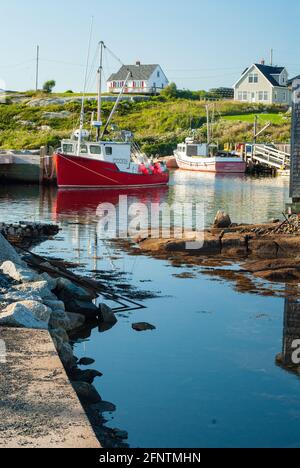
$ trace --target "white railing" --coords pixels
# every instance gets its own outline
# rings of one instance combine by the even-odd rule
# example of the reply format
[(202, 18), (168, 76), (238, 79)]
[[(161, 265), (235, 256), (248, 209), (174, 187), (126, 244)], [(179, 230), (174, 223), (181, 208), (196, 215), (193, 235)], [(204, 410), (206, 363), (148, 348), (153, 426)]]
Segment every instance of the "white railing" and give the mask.
[(286, 152), (280, 151), (278, 149), (265, 145), (253, 145), (253, 152), (252, 156), (253, 160), (257, 161), (263, 164), (279, 169), (290, 169), (290, 154)]

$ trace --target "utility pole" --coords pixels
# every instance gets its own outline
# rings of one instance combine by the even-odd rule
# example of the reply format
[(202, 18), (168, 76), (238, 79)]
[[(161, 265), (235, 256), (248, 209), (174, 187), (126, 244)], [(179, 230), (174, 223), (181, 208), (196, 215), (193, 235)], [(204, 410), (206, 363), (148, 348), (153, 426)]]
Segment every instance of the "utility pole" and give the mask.
[(255, 115), (254, 126), (254, 144), (256, 144), (257, 140), (257, 135), (258, 131), (257, 133), (258, 127), (258, 117), (259, 116)]
[(36, 91), (38, 91), (39, 77), (39, 45), (37, 45), (37, 49), (36, 62)]

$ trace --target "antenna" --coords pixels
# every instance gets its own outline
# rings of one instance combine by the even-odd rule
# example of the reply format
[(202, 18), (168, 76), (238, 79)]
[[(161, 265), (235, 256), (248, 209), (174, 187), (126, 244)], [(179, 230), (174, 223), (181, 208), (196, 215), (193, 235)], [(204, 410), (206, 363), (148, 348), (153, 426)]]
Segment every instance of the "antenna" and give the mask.
[(274, 52), (273, 48), (271, 48), (270, 53), (270, 65), (273, 66), (273, 58)]
[(37, 45), (37, 49), (36, 62), (36, 91), (38, 91), (39, 74), (39, 45)]

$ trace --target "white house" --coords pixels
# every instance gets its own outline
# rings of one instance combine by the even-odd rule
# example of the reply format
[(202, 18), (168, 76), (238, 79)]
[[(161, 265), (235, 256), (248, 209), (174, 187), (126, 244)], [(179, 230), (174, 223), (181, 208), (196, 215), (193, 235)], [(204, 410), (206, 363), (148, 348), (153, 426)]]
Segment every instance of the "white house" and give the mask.
[(168, 79), (162, 69), (159, 65), (144, 65), (137, 61), (135, 65), (125, 65), (116, 73), (111, 75), (107, 82), (107, 91), (110, 93), (120, 93), (124, 85), (129, 72), (131, 74), (124, 92), (127, 94), (156, 94), (162, 91), (169, 83)]
[(254, 64), (245, 70), (240, 78), (234, 86), (234, 98), (237, 101), (252, 102), (271, 104), (283, 104), (290, 105), (292, 100), (292, 94), (288, 84), (288, 73), (285, 67), (269, 66), (263, 61), (259, 64)]

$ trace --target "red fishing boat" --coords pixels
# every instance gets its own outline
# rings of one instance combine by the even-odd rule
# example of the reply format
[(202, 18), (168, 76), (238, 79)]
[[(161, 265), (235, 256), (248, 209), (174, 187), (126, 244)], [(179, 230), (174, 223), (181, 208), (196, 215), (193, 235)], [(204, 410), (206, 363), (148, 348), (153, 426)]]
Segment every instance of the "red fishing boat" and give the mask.
[[(113, 141), (89, 142), (81, 139), (81, 143), (72, 139), (62, 141), (62, 148), (58, 150), (55, 155), (57, 175), (57, 183), (60, 188), (116, 188), (143, 187), (147, 186), (154, 187), (167, 185), (169, 181), (169, 174), (165, 165), (158, 162), (152, 163), (146, 160), (143, 155), (138, 156), (132, 154), (130, 143), (118, 143)], [(78, 145), (80, 145), (80, 149), (78, 152)]]
[(169, 174), (166, 164), (149, 160), (140, 150), (138, 146), (133, 140), (132, 132), (120, 131), (116, 140), (105, 138), (109, 126), (131, 75), (129, 70), (122, 90), (102, 131), (101, 110), (102, 100), (101, 96), (103, 52), (106, 47), (103, 42), (99, 42), (100, 64), (98, 71), (98, 98), (97, 121), (92, 117), (92, 125), (96, 130), (96, 138), (93, 142), (90, 137), (90, 132), (84, 129), (84, 110), (85, 94), (83, 94), (80, 121), (80, 129), (74, 132), (71, 138), (62, 141), (61, 147), (54, 156), (56, 162), (57, 180), (59, 188), (117, 188), (140, 187), (155, 187), (169, 184)]

